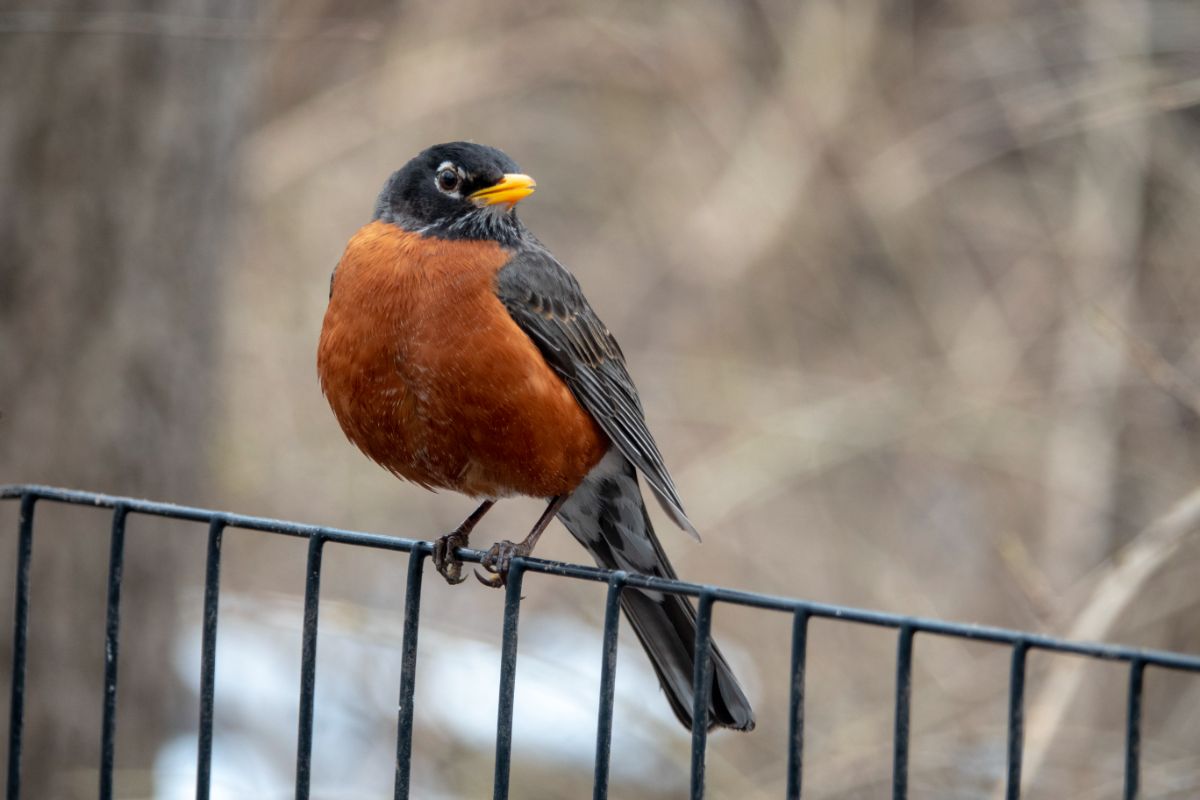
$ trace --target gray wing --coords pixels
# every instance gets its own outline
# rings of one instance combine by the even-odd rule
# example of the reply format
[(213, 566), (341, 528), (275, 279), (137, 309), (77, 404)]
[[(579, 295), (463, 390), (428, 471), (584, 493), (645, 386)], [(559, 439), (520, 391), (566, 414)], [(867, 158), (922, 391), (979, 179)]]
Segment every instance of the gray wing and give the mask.
[(680, 527), (698, 540), (699, 536), (686, 515), (674, 484), (645, 421), (642, 406), (619, 345), (589, 305), (575, 278), (542, 247), (530, 244), (520, 247), (496, 276), (496, 293), (518, 326), (531, 338), (548, 363), (623, 455), (640, 471), (665, 510)]

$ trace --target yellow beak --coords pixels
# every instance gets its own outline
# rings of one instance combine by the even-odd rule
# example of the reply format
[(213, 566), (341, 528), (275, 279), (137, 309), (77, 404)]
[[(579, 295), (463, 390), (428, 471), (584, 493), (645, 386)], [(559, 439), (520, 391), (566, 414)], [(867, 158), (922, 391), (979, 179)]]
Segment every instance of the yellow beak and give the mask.
[(510, 208), (520, 201), (534, 192), (535, 181), (527, 175), (514, 173), (504, 175), (500, 181), (489, 187), (477, 191), (467, 196), (482, 205), (492, 205), (505, 202)]

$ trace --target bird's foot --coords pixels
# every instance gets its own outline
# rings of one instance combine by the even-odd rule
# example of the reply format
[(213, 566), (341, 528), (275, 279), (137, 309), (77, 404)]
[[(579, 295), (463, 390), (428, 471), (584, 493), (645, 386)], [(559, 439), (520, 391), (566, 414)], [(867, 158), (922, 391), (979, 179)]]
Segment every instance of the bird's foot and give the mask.
[(465, 578), (462, 574), (462, 562), (455, 553), (458, 548), (467, 546), (470, 533), (479, 521), (494, 504), (495, 500), (485, 500), (455, 531), (440, 538), (435, 542), (432, 556), (435, 567), (447, 582), (453, 585), (463, 582)]
[(467, 578), (461, 574), (463, 563), (454, 552), (460, 547), (465, 547), (468, 543), (468, 533), (460, 529), (441, 537), (435, 542), (432, 557), (433, 562), (437, 570), (449, 584), (454, 585), (462, 582)]
[(490, 548), (481, 560), (481, 565), (489, 572), (493, 573), (491, 577), (486, 577), (476, 569), (475, 576), (483, 585), (495, 588), (504, 587), (512, 558), (529, 556), (532, 552), (533, 547), (528, 540), (518, 543), (505, 540), (497, 542)]

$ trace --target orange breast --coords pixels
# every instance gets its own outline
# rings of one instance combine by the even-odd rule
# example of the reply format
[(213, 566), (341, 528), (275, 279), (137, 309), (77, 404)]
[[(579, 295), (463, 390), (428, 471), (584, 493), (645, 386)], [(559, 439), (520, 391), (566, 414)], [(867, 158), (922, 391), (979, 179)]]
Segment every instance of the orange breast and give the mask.
[(508, 253), (496, 243), (440, 240), (418, 236), (378, 220), (362, 228), (349, 243), (337, 269), (318, 349), (318, 372), (323, 389), (344, 432), (365, 454), (397, 475), (430, 488), (449, 488), (472, 496), (499, 497), (515, 494), (548, 497), (571, 492), (608, 449), (607, 439), (504, 308), (492, 289), (495, 274), (507, 261)]

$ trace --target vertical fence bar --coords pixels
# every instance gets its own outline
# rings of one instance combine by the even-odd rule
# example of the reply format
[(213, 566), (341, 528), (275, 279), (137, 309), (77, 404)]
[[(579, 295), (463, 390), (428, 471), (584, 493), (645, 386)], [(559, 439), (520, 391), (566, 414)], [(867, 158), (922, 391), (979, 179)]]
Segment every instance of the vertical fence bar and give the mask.
[(124, 545), (127, 509), (124, 505), (117, 505), (113, 511), (108, 578), (105, 634), (104, 690), (101, 741), (101, 757), (99, 795), (102, 800), (108, 800), (112, 797), (115, 745), (117, 684), (118, 674), (119, 616), (120, 595), (123, 567)]
[(807, 641), (807, 632), (810, 614), (807, 610), (800, 609), (796, 611), (793, 618), (790, 697), (789, 714), (787, 800), (800, 800), (802, 789), (802, 767), (804, 724), (804, 701)]
[(295, 795), (296, 800), (308, 800), (310, 789), (317, 638), (321, 565), (325, 539), (319, 533), (310, 536), (307, 559), (302, 644), (302, 656), (300, 690)]
[(691, 787), (691, 800), (702, 800), (704, 794), (706, 745), (711, 693), (712, 669), (710, 646), (712, 611), (714, 596), (710, 590), (700, 592), (697, 615), (697, 626), (694, 656)]
[(893, 796), (894, 800), (905, 800), (907, 792), (911, 692), (911, 676), (913, 639), (914, 631), (910, 625), (902, 625), (899, 632), (897, 654), (895, 726), (894, 731)]
[(204, 604), (203, 610), (200, 685), (200, 708), (198, 742), (196, 796), (197, 800), (208, 800), (210, 795), (215, 673), (216, 640), (219, 605), (219, 593), (221, 546), (226, 522), (219, 518), (215, 518), (210, 521), (207, 544)]
[(518, 628), (522, 581), (525, 569), (523, 559), (517, 558), (511, 562), (507, 577), (503, 626), (494, 779), (493, 800), (507, 800), (510, 777), (513, 713), (515, 685)]
[(9, 744), (7, 770), (7, 800), (20, 800), (20, 773), (24, 710), (25, 679), (27, 654), (31, 555), (34, 509), (37, 497), (26, 493), (21, 495), (19, 513), (18, 546), (15, 588), (14, 613), (14, 632), (10, 696)]
[(1123, 797), (1127, 800), (1135, 800), (1139, 794), (1142, 702), (1145, 662), (1139, 658), (1134, 658), (1130, 664), (1130, 674), (1128, 695), (1126, 741), (1125, 752), (1125, 781)]
[(415, 677), (423, 570), (426, 554), (422, 547), (414, 547), (409, 556), (406, 585), (402, 645), (402, 667), (400, 681), (394, 796), (395, 800), (405, 800), (409, 797), (411, 772), (412, 732), (414, 709)]
[(1010, 675), (1010, 686), (1008, 711), (1007, 754), (1008, 771), (1007, 775), (1006, 800), (1019, 800), (1021, 789), (1021, 774), (1023, 754), (1024, 692), (1028, 644), (1022, 640), (1013, 646)]
[(627, 577), (626, 572), (620, 571), (613, 574), (609, 579), (605, 610), (605, 619), (603, 632), (601, 677), (597, 725), (595, 768), (593, 787), (593, 800), (603, 800), (607, 799), (611, 746), (612, 723), (621, 593)]

